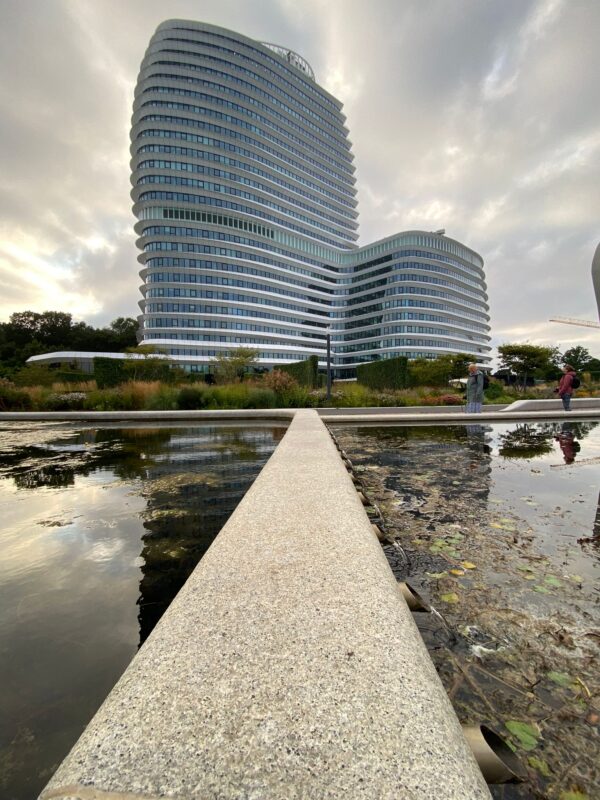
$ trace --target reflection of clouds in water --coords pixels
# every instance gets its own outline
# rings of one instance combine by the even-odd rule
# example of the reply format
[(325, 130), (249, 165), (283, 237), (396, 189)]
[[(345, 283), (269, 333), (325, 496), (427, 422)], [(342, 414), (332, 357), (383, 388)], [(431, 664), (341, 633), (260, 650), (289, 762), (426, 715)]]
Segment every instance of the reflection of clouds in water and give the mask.
[(125, 542), (120, 539), (106, 539), (93, 543), (83, 557), (86, 560), (90, 560), (96, 562), (107, 562), (113, 559), (124, 550)]

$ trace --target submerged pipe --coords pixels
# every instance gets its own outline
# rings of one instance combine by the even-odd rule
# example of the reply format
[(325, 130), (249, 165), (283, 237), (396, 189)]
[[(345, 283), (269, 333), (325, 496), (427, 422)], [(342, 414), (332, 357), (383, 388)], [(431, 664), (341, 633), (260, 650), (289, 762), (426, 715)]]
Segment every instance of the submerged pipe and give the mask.
[(524, 771), (521, 763), (502, 737), (485, 725), (463, 725), (462, 730), (468, 744), (487, 783), (492, 784), (500, 784), (512, 781), (516, 782), (524, 780)]
[(405, 582), (399, 582), (398, 585), (402, 595), (407, 605), (411, 611), (424, 611), (429, 612), (431, 611), (431, 607), (419, 593), (411, 586)]

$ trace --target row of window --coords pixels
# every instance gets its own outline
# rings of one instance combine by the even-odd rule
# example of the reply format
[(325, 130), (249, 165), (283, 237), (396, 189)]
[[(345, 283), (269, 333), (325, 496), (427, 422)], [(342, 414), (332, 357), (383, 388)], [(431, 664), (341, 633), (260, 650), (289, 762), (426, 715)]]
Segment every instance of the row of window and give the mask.
[[(189, 329), (203, 327), (196, 318), (192, 318), (186, 319), (178, 317), (169, 318), (157, 317), (146, 317), (143, 322), (143, 329), (150, 330), (156, 328), (182, 328)], [(239, 337), (210, 334), (197, 334), (197, 340), (207, 342), (233, 342), (251, 344), (265, 345), (265, 339), (248, 336), (243, 336)], [(323, 349), (326, 345), (322, 342), (316, 342), (309, 343), (299, 340), (293, 346), (305, 349)], [(271, 345), (278, 344), (278, 342), (266, 342)]]
[[(474, 303), (461, 298), (457, 298), (451, 294), (432, 289), (425, 289), (421, 287), (409, 286), (411, 287), (394, 287), (390, 289), (386, 289), (385, 295), (386, 297), (404, 294), (417, 294), (438, 297), (453, 301), (457, 304), (475, 309), (485, 310), (486, 306), (482, 303)], [(409, 280), (417, 282), (422, 282), (418, 276), (399, 276), (398, 281)]]
[[(141, 221), (156, 219), (172, 219), (201, 222), (230, 227), (240, 230), (250, 230), (260, 235), (259, 229), (265, 229), (267, 238), (272, 238), (276, 241), (300, 249), (309, 249), (308, 247), (301, 248), (301, 244), (310, 244), (310, 251), (318, 254), (321, 251), (330, 253), (330, 251), (278, 230), (265, 228), (240, 218), (190, 209), (157, 207), (153, 206), (141, 208), (137, 217)], [(338, 268), (323, 264), (322, 260), (316, 260), (299, 253), (287, 251), (256, 241), (252, 246), (266, 249), (285, 256), (291, 259), (316, 266), (329, 273), (338, 273)], [(294, 265), (287, 265), (286, 269), (333, 283), (338, 283), (336, 278), (326, 274), (313, 272)]]
[(377, 350), (383, 348), (413, 346), (425, 346), (429, 347), (448, 346), (458, 347), (465, 352), (479, 352), (479, 348), (467, 343), (461, 341), (451, 342), (440, 340), (405, 337), (407, 338), (385, 339), (365, 343), (346, 346), (336, 347), (336, 352), (343, 353), (351, 353), (355, 352)]
[[(318, 334), (298, 329), (290, 329), (240, 322), (232, 322), (220, 320), (198, 318), (193, 327), (212, 328), (223, 330), (236, 330), (268, 333), (297, 338), (307, 338), (319, 340), (325, 340), (325, 334)], [(145, 314), (164, 313), (196, 313), (198, 306), (194, 304), (178, 303), (146, 303)]]
[[(148, 270), (164, 267), (177, 267), (197, 270), (227, 272), (251, 275), (266, 278), (284, 285), (295, 285), (301, 288), (308, 289), (323, 293), (331, 293), (331, 290), (296, 280), (270, 272), (239, 264), (232, 264), (217, 261), (167, 257), (152, 257), (147, 260), (145, 265)], [(325, 305), (331, 305), (330, 301), (324, 299), (317, 296), (312, 298), (315, 302), (319, 302)], [(234, 251), (215, 253), (225, 248), (212, 248), (215, 254), (228, 255)], [(217, 282), (210, 274), (206, 279), (206, 283)], [(232, 279), (224, 278), (225, 284), (233, 285)]]
[[(262, 309), (258, 310), (242, 308), (238, 308), (234, 306), (221, 306), (194, 304), (195, 313), (235, 316), (240, 316), (246, 318), (255, 318), (295, 324), (302, 324), (302, 326), (310, 326), (321, 329), (328, 327), (328, 322), (322, 322), (303, 318), (302, 313), (294, 317), (270, 313)], [(181, 289), (177, 287), (152, 287), (147, 290), (145, 298), (183, 297), (195, 299), (198, 295), (197, 290), (191, 289)], [(188, 305), (188, 311), (192, 311), (192, 305)], [(308, 337), (313, 335), (307, 332)]]
[[(313, 151), (318, 159), (308, 156), (302, 151), (290, 144), (287, 138), (310, 151), (310, 145), (291, 134), (283, 131), (273, 124), (267, 126), (282, 133), (286, 136), (286, 141), (269, 133), (261, 127), (231, 114), (215, 110), (214, 108), (173, 101), (149, 100), (141, 104), (139, 111), (140, 115), (147, 109), (155, 108), (182, 111), (189, 115), (196, 115), (218, 120), (228, 124), (251, 132), (272, 143), (284, 151), (288, 151), (299, 158), (305, 159), (319, 169), (327, 169), (327, 164), (331, 165), (333, 174), (339, 174), (344, 171), (344, 165), (326, 154), (320, 148)], [(212, 104), (233, 108), (234, 104), (219, 98), (207, 97)], [(246, 114), (253, 116), (251, 111), (240, 109)]]
[[(279, 180), (271, 173), (254, 166), (250, 163), (207, 151), (181, 146), (159, 144), (161, 145), (144, 145), (138, 148), (137, 155), (151, 152), (165, 154), (179, 155), (213, 161), (237, 167), (269, 179), (306, 197), (312, 197), (308, 193), (304, 193), (297, 187)], [(300, 175), (242, 148), (208, 137), (197, 137), (206, 140), (206, 144), (235, 152), (245, 156), (252, 161), (257, 161), (270, 167), (273, 172), (284, 175), (341, 205), (348, 207), (351, 211), (353, 217), (357, 217), (356, 206), (356, 201), (351, 202), (344, 196), (339, 196), (301, 177)], [(326, 205), (321, 199), (317, 201)]]
[[(245, 253), (227, 248), (184, 242), (165, 242), (160, 241), (144, 244), (143, 252), (181, 252), (199, 254), (211, 254), (272, 265), (285, 271), (287, 265), (264, 256), (258, 256), (253, 253)], [(237, 265), (228, 265), (227, 271), (232, 272), (251, 274), (271, 279), (289, 285), (293, 285), (303, 288), (309, 288), (322, 293), (332, 295), (334, 291), (330, 288), (295, 280), (287, 275), (283, 275), (269, 271), (255, 269)], [(197, 269), (204, 262), (197, 262), (191, 267)], [(163, 262), (159, 266), (173, 265)], [(230, 237), (234, 239), (239, 237)]]
[[(241, 244), (279, 254), (291, 259), (299, 259), (296, 254), (262, 242), (217, 231), (188, 228), (184, 228), (177, 226), (150, 226), (142, 230), (141, 236), (148, 237), (159, 235), (169, 235), (190, 238), (204, 238)], [(310, 271), (291, 264), (274, 261), (266, 257), (257, 257), (251, 258), (249, 253), (245, 258), (284, 267), (286, 271), (290, 271), (330, 283), (336, 283), (335, 278)], [(223, 225), (223, 222), (216, 222), (216, 220), (227, 220), (227, 217), (207, 213), (202, 216), (215, 217), (215, 224)], [(231, 222), (236, 221), (243, 222), (234, 218), (228, 218)], [(334, 290), (325, 290), (332, 293)]]
[[(214, 91), (219, 95), (230, 95), (242, 100), (246, 103), (261, 109), (295, 130), (308, 139), (317, 142), (319, 147), (325, 147), (340, 156), (340, 150), (350, 150), (350, 145), (339, 129), (333, 133), (325, 132), (307, 118), (302, 117), (293, 113), (284, 115), (253, 97), (237, 91), (227, 86), (204, 79), (201, 84)], [(184, 89), (176, 87), (152, 85), (144, 89), (143, 94), (152, 93), (160, 93), (199, 99), (205, 102), (217, 102), (222, 106), (242, 113), (265, 124), (302, 145), (306, 146), (302, 139), (291, 135), (285, 128), (281, 128), (265, 117), (245, 107), (232, 102), (223, 100), (212, 95), (190, 89)], [(336, 142), (337, 148), (322, 140), (325, 136), (332, 142)], [(309, 133), (304, 126), (316, 132), (318, 136)], [(290, 121), (298, 119), (302, 124)]]
[[(462, 281), (458, 275), (456, 279), (457, 283), (429, 276), (420, 276), (406, 275), (398, 270), (417, 269), (424, 272), (432, 272), (444, 274), (454, 277), (455, 273), (437, 265), (408, 261), (394, 264), (394, 266), (389, 268), (387, 277), (350, 289), (346, 294), (351, 296), (346, 304), (351, 305), (361, 301), (365, 294), (380, 287), (384, 287), (399, 281), (418, 280), (422, 282), (438, 284), (452, 288), (464, 294), (481, 299), (485, 298), (485, 293), (481, 290), (475, 292), (465, 288), (461, 284), (467, 281)], [(336, 290), (336, 295), (340, 294)]]
[[(263, 170), (235, 159), (205, 151), (195, 151), (204, 154), (197, 157), (207, 160), (235, 167), (239, 169), (265, 178), (269, 181), (313, 202), (308, 206), (298, 201), (293, 201), (299, 207), (314, 211), (315, 206), (321, 206), (330, 210), (348, 220), (356, 218), (356, 212), (352, 211), (348, 212), (340, 209), (324, 200), (320, 197), (316, 197), (305, 191)], [(166, 169), (220, 177), (257, 188), (284, 199), (289, 199), (289, 195), (284, 194), (264, 185), (230, 172), (193, 163), (158, 159), (149, 159), (141, 161), (135, 169)], [(329, 219), (337, 221), (334, 217)], [(182, 150), (187, 148), (178, 148)]]
[[(424, 313), (406, 312), (395, 312), (375, 317), (345, 323), (341, 325), (341, 330), (347, 330), (361, 328), (372, 325), (379, 325), (384, 322), (403, 320), (423, 320), (441, 323), (471, 330), (482, 333), (482, 325), (475, 325), (463, 319), (460, 311), (454, 309), (452, 315), (458, 319), (451, 319), (446, 315), (442, 317), (437, 315)], [(366, 330), (355, 336), (358, 338), (368, 335), (370, 331)]]
[[(262, 71), (272, 75), (274, 79), (287, 86), (295, 93), (306, 98), (309, 104), (313, 102), (324, 106), (324, 112), (340, 114), (339, 107), (331, 100), (314, 84), (310, 84), (298, 75), (297, 71), (290, 69), (262, 51), (252, 47), (246, 43), (239, 40), (209, 31), (201, 31), (183, 27), (173, 28), (194, 34), (197, 39), (179, 39), (169, 36), (164, 37), (165, 41), (180, 41), (224, 53), (256, 66)], [(210, 43), (212, 38), (232, 43), (235, 49), (231, 49)], [(240, 54), (240, 47), (255, 53), (261, 58), (259, 60)], [(272, 71), (265, 67), (265, 61), (276, 68)], [(205, 56), (195, 52), (187, 53), (197, 58)], [(220, 59), (229, 66), (235, 65), (228, 59)], [(278, 88), (276, 84), (270, 84), (274, 89)], [(290, 76), (292, 80), (287, 80), (286, 75)]]
[(276, 151), (266, 145), (240, 133), (206, 123), (195, 126), (210, 130), (214, 128), (221, 135), (247, 142), (255, 147), (268, 153), (290, 166), (295, 168), (295, 172), (285, 168), (259, 154), (224, 140), (183, 131), (169, 131), (150, 129), (141, 131), (135, 138), (151, 137), (170, 138), (212, 146), (226, 151), (233, 152), (263, 164), (276, 171), (293, 178), (307, 186), (319, 190), (318, 186), (303, 178), (301, 174), (306, 174), (337, 191), (349, 201), (348, 205), (356, 205), (354, 188), (341, 186), (327, 178), (322, 171), (316, 172), (305, 165), (295, 161), (291, 158)]
[[(305, 103), (301, 103), (295, 98), (282, 91), (281, 87), (271, 83), (253, 73), (256, 79), (254, 83), (237, 77), (229, 73), (204, 65), (200, 69), (205, 74), (250, 90), (256, 95), (268, 101), (266, 107), (275, 106), (284, 110), (286, 117), (290, 116), (312, 126), (321, 131), (328, 129), (334, 136), (343, 137), (345, 133), (339, 116), (335, 118), (335, 123), (330, 122), (324, 117), (316, 113), (312, 107)], [(248, 97), (247, 101), (254, 104), (255, 98), (238, 93), (234, 90), (204, 79), (191, 76), (168, 73), (153, 72), (145, 79), (149, 80), (164, 79), (209, 87), (220, 85), (222, 90), (240, 97)], [(166, 64), (188, 70), (191, 66), (180, 62), (166, 62)], [(259, 84), (269, 83), (275, 91), (265, 91)], [(281, 101), (275, 94), (283, 95), (289, 102)], [(302, 109), (302, 113), (292, 109), (292, 104)], [(165, 65), (165, 62), (153, 61), (153, 64)], [(309, 120), (316, 120), (320, 124), (316, 125)]]
[[(179, 294), (167, 295), (168, 296), (188, 297), (229, 301), (271, 306), (280, 309), (287, 309), (300, 314), (317, 315), (329, 318), (327, 311), (316, 308), (287, 303), (282, 300), (275, 300), (258, 296), (249, 296), (236, 293), (211, 290), (180, 288)], [(150, 273), (146, 278), (146, 283), (161, 282), (183, 282), (191, 284), (200, 283), (196, 275), (183, 275), (175, 273)]]
[[(211, 181), (203, 181), (196, 178), (182, 178), (177, 175), (143, 175), (137, 180), (136, 186), (145, 186), (149, 184), (164, 184), (172, 186), (190, 186), (196, 189), (202, 189), (219, 194), (226, 194), (242, 198), (274, 210), (282, 214), (286, 214), (305, 223), (343, 238), (347, 238), (344, 232), (312, 219), (289, 208), (282, 206), (256, 194)], [(343, 224), (325, 214), (321, 214), (322, 219), (326, 219), (338, 224), (343, 228)], [(311, 208), (301, 203), (295, 203), (293, 199), (289, 199), (290, 204), (300, 208)], [(280, 193), (271, 192), (274, 197)]]
[[(194, 239), (216, 239), (221, 242), (232, 242), (236, 244), (242, 244), (297, 260), (320, 266), (320, 262), (303, 258), (295, 253), (242, 236), (234, 236), (220, 231), (202, 230), (198, 228), (183, 228), (167, 225), (153, 225), (142, 230), (141, 236), (152, 236), (165, 235), (187, 237)], [(265, 256), (252, 258), (249, 253), (245, 258), (251, 261), (261, 261), (267, 264), (274, 264), (289, 272), (293, 272), (330, 283), (335, 283), (335, 278), (290, 264), (276, 261)], [(238, 222), (241, 229), (242, 220), (230, 217), (198, 211), (189, 213), (204, 217), (214, 218), (214, 225), (226, 225), (230, 223)], [(176, 212), (184, 219), (184, 211), (179, 212), (175, 209), (169, 209), (172, 214)], [(163, 208), (163, 215), (168, 216), (168, 210)], [(139, 218), (148, 219), (148, 216)], [(297, 284), (302, 287), (305, 284)]]
[(176, 273), (149, 272), (146, 279), (146, 283), (157, 282), (178, 282), (222, 286), (230, 286), (267, 292), (308, 302), (312, 302), (324, 306), (328, 305), (328, 301), (317, 297), (288, 290), (273, 285), (260, 283), (233, 278), (228, 278), (215, 275), (192, 275)]
[(139, 193), (138, 203), (153, 200), (161, 200), (173, 202), (185, 202), (193, 204), (224, 208), (247, 214), (276, 223), (332, 245), (338, 244), (324, 235), (318, 232), (310, 232), (300, 227), (288, 220), (284, 220), (273, 216), (261, 210), (242, 205), (228, 200), (202, 195), (195, 195), (179, 192), (152, 190)]
[[(153, 121), (194, 128), (203, 130), (243, 142), (267, 153), (281, 160), (291, 166), (296, 164), (288, 155), (288, 151), (277, 150), (271, 147), (264, 141), (247, 135), (239, 131), (230, 129), (202, 119), (196, 119), (157, 113), (142, 115), (137, 124), (141, 126)], [(301, 157), (320, 171), (314, 176), (319, 177), (319, 173), (327, 173), (339, 179), (338, 175), (307, 156), (297, 153)], [(350, 197), (354, 197), (354, 189), (348, 188), (345, 193)], [(303, 170), (311, 174), (307, 168)], [(298, 165), (301, 170), (303, 165)]]
[[(436, 310), (449, 312), (455, 315), (459, 318), (466, 317), (479, 321), (485, 326), (487, 326), (487, 316), (472, 313), (461, 308), (431, 301), (419, 300), (415, 298), (395, 300), (380, 303), (367, 307), (353, 309), (347, 312), (334, 312), (331, 317), (340, 318), (359, 316), (381, 312), (386, 309), (405, 307), (418, 308), (431, 308)], [(346, 323), (344, 327), (350, 327), (350, 323)], [(421, 292), (421, 294), (427, 294), (426, 290)], [(362, 321), (358, 324), (364, 324)]]
[(409, 244), (431, 249), (435, 251), (442, 251), (451, 253), (481, 269), (483, 268), (483, 262), (480, 256), (460, 245), (440, 235), (406, 234), (401, 234), (395, 239), (381, 243), (375, 244), (355, 254), (358, 267), (359, 260), (362, 269), (372, 262), (363, 263), (364, 258), (382, 255), (390, 250)]
[(438, 328), (430, 326), (406, 325), (395, 325), (382, 328), (381, 327), (352, 334), (341, 334), (334, 337), (334, 341), (345, 342), (371, 338), (383, 335), (397, 333), (412, 333), (460, 337), (482, 342), (488, 341), (485, 336), (477, 335), (472, 336), (464, 333), (461, 329), (463, 326), (456, 326), (456, 329), (451, 330), (448, 328)]
[[(478, 271), (467, 265), (462, 264), (455, 259), (443, 255), (421, 250), (417, 250), (409, 248), (397, 251), (379, 260), (379, 262), (388, 262), (385, 267), (374, 271), (366, 275), (362, 274), (362, 266), (356, 267), (356, 274), (353, 278), (339, 281), (340, 284), (352, 284), (352, 288), (348, 290), (348, 295), (361, 290), (353, 285), (379, 276), (389, 274), (397, 264), (393, 266), (391, 262), (396, 262), (409, 257), (417, 257), (437, 262), (435, 265), (428, 265), (423, 262), (413, 262), (413, 266), (422, 270), (431, 269), (451, 276), (463, 282), (476, 287), (482, 287), (483, 281)], [(451, 270), (441, 266), (439, 262), (448, 263), (461, 271)], [(465, 276), (474, 274), (475, 278)]]

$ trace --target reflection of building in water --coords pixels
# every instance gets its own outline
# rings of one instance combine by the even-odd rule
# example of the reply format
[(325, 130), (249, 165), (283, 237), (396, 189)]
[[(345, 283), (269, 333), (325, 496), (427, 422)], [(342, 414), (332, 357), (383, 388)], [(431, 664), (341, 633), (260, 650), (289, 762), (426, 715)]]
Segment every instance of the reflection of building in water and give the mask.
[(171, 430), (171, 438), (158, 457), (154, 457), (147, 471), (143, 492), (149, 502), (145, 517), (142, 556), (144, 560), (139, 601), (140, 645), (145, 640), (178, 591), (183, 585), (256, 477), (275, 447), (274, 433), (281, 433), (276, 429), (204, 429)]
[(196, 428), (138, 428), (70, 430), (15, 436), (10, 445), (0, 448), (0, 475), (8, 473), (18, 489), (61, 488), (73, 486), (78, 476), (85, 477), (101, 470), (124, 481), (141, 481), (141, 492), (147, 499), (147, 510), (144, 515), (143, 560), (139, 605), (140, 642), (143, 642), (227, 520), (284, 434), (285, 427), (244, 429), (219, 427)]

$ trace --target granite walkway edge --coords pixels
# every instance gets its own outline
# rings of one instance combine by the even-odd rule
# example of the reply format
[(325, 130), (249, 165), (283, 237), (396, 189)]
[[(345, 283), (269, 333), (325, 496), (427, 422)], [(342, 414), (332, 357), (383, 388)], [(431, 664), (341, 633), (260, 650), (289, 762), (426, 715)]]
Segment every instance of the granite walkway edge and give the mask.
[(480, 800), (491, 796), (465, 741), (457, 719), (354, 488), (323, 422), (314, 410), (301, 410), (247, 494), (42, 794), (40, 798), (165, 797), (193, 800), (240, 798), (423, 800)]

